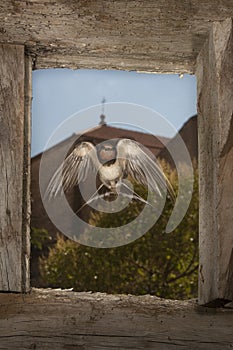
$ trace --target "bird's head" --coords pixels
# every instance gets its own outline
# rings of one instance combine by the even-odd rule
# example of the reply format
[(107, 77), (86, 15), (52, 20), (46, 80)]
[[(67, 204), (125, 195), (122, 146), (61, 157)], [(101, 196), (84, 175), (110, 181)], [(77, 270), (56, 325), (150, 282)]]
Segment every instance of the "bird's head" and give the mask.
[(100, 162), (103, 164), (106, 163), (113, 161), (115, 161), (116, 157), (116, 149), (115, 145), (109, 142), (105, 142), (100, 145), (100, 146), (98, 154)]

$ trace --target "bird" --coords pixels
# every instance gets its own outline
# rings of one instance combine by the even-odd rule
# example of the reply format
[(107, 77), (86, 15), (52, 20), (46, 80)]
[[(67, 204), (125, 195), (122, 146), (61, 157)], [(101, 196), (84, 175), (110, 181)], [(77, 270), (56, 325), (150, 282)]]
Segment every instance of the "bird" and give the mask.
[[(144, 186), (161, 197), (168, 192), (171, 199), (174, 200), (175, 196), (172, 186), (160, 167), (157, 159), (150, 154), (144, 146), (132, 139), (123, 138), (119, 139), (107, 140), (96, 146), (90, 141), (83, 141), (77, 144), (71, 152), (57, 169), (53, 175), (46, 189), (46, 196), (50, 199), (54, 198), (59, 195), (62, 191), (66, 192), (85, 181), (92, 170), (97, 172), (101, 184), (97, 190), (84, 205), (90, 204), (90, 202), (99, 198), (110, 196), (112, 194), (122, 195), (128, 197), (131, 195), (136, 199), (146, 204), (150, 204), (130, 188), (123, 180), (129, 177), (138, 183)], [(98, 193), (103, 186), (108, 190), (103, 194)], [(121, 191), (121, 188), (125, 188), (127, 191)]]

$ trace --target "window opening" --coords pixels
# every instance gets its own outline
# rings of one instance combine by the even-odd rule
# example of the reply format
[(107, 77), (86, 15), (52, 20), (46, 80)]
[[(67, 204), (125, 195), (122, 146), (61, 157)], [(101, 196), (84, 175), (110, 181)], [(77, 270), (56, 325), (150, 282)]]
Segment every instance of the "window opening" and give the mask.
[[(197, 296), (198, 226), (197, 152), (197, 128), (195, 76), (157, 75), (132, 72), (104, 71), (91, 71), (85, 70), (73, 71), (60, 69), (37, 71), (33, 72), (32, 180), (31, 184), (32, 200), (32, 216), (31, 220), (32, 240), (32, 257), (31, 262), (32, 286), (41, 287), (49, 286), (53, 287), (70, 288), (80, 291), (89, 290), (113, 293), (150, 294), (170, 298), (186, 298)], [(172, 209), (172, 203), (167, 201), (162, 214), (153, 228), (132, 243), (117, 248), (100, 249), (78, 244), (61, 233), (48, 217), (40, 197), (39, 180), (40, 161), (44, 146), (49, 136), (59, 124), (78, 111), (78, 116), (67, 128), (65, 123), (55, 136), (49, 152), (51, 159), (55, 159), (58, 148), (68, 139), (73, 138), (72, 147), (74, 147), (78, 134), (82, 134), (78, 141), (90, 141), (98, 144), (108, 138), (126, 138), (140, 142), (159, 158), (174, 188), (176, 187), (176, 180), (174, 160), (167, 148), (168, 143), (175, 148), (178, 130), (185, 143), (195, 168), (194, 177), (193, 197), (186, 216), (178, 227), (170, 233), (165, 232), (167, 222)], [(135, 218), (141, 210), (144, 204), (137, 201), (118, 213), (109, 214), (92, 211), (86, 205), (80, 213), (84, 221), (94, 225), (113, 227), (121, 226)], [(160, 115), (165, 116), (175, 128), (163, 128), (156, 118), (151, 117), (154, 112), (143, 114), (140, 105), (156, 111)], [(83, 204), (79, 190), (76, 189), (66, 197), (74, 212)], [(137, 189), (143, 199), (147, 193), (140, 185)], [(176, 162), (182, 161), (182, 151), (177, 157)], [(105, 104), (100, 105), (103, 98), (107, 99)], [(87, 130), (83, 136), (83, 130)]]

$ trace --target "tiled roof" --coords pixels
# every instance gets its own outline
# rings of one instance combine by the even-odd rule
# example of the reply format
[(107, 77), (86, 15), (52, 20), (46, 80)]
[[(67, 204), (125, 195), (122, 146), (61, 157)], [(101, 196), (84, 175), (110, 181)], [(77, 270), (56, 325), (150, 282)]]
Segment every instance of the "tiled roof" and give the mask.
[[(154, 155), (158, 154), (170, 140), (169, 138), (158, 136), (137, 131), (113, 127), (106, 124), (102, 125), (99, 125), (93, 128), (86, 130), (81, 134), (82, 136), (81, 140), (85, 139), (89, 139), (97, 143), (101, 142), (108, 139), (121, 138), (128, 138), (133, 139), (147, 147)], [(49, 152), (53, 151), (53, 149), (57, 149), (57, 147), (61, 147), (69, 142), (73, 143), (80, 135), (79, 133), (75, 134), (74, 132), (68, 139), (62, 141), (49, 149)], [(41, 157), (41, 153), (32, 158), (32, 160)]]
[(133, 139), (147, 147), (154, 153), (158, 153), (155, 151), (158, 150), (158, 152), (168, 143), (170, 139), (168, 138), (152, 135), (154, 134), (149, 134), (137, 131), (119, 128), (113, 127), (105, 124), (90, 130), (85, 133), (85, 137), (96, 139), (101, 141), (102, 140), (118, 138), (128, 138)]

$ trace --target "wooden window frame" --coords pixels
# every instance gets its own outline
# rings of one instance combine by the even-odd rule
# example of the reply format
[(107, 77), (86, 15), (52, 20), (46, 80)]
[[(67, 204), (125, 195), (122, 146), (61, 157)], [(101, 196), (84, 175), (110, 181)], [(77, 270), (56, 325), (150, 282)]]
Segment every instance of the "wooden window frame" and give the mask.
[[(0, 242), (0, 290), (11, 294), (0, 293), (0, 332), (0, 346), (11, 348), (17, 343), (22, 348), (35, 348), (39, 345), (55, 344), (58, 336), (60, 345), (73, 346), (79, 344), (85, 349), (98, 343), (99, 349), (107, 348), (117, 340), (118, 348), (126, 349), (129, 344), (139, 349), (150, 344), (166, 344), (166, 350), (173, 346), (196, 344), (195, 349), (203, 349), (202, 345), (207, 338), (213, 349), (223, 349), (223, 346), (233, 346), (233, 339), (231, 328), (233, 321), (233, 312), (230, 308), (233, 300), (233, 235), (232, 231), (233, 193), (232, 183), (233, 163), (232, 145), (233, 123), (233, 78), (233, 41), (232, 18), (213, 23), (208, 37), (197, 58), (196, 71), (198, 90), (199, 158), (200, 186), (200, 260), (198, 305), (192, 301), (170, 301), (148, 296), (112, 296), (99, 293), (91, 295), (87, 293), (72, 293), (65, 291), (34, 290), (30, 293), (29, 261), (30, 255), (30, 130), (31, 108), (31, 78), (34, 56), (27, 51), (27, 45), (4, 43), (0, 45), (0, 65), (1, 87), (0, 94), (1, 148), (0, 161), (2, 178), (0, 204), (1, 229)], [(226, 307), (214, 311), (199, 305)], [(177, 67), (171, 65), (170, 72), (177, 72)], [(140, 332), (136, 337), (131, 336), (136, 330)], [(207, 334), (212, 326), (211, 337)], [(193, 324), (195, 320), (195, 333), (193, 333)], [(202, 340), (197, 337), (198, 332)]]

